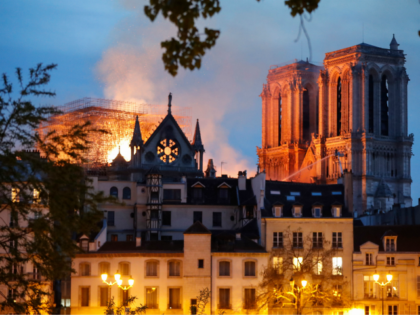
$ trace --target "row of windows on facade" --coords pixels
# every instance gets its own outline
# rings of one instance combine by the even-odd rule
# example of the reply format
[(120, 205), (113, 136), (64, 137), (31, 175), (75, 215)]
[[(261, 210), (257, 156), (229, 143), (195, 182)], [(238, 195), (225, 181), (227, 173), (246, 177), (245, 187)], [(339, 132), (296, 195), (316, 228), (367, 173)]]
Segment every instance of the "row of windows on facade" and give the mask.
[[(167, 262), (168, 273), (168, 277), (181, 277), (182, 262), (177, 260), (172, 260)], [(145, 277), (159, 277), (159, 261), (152, 260), (145, 262)], [(250, 260), (243, 263), (243, 277), (256, 277), (257, 274), (255, 261)], [(222, 277), (225, 276), (230, 277), (232, 272), (231, 265), (231, 261), (227, 260), (221, 260), (218, 264), (219, 270), (218, 275)], [(88, 262), (82, 262), (79, 266), (79, 276), (91, 276), (91, 264)], [(120, 262), (118, 265), (119, 269), (118, 270), (122, 276), (128, 276), (131, 274), (130, 263), (126, 262)], [(98, 266), (99, 268), (99, 274), (110, 274), (110, 263), (106, 262), (100, 262)], [(204, 259), (197, 259), (197, 265), (198, 269), (204, 269)]]
[[(372, 275), (363, 275), (364, 283), (363, 281), (364, 289), (364, 299), (373, 299), (382, 298), (382, 287), (377, 284)], [(393, 278), (390, 283), (387, 284), (384, 288), (384, 298), (399, 298), (399, 283), (398, 274), (393, 274)], [(420, 298), (420, 275), (417, 278), (417, 297)]]
[[(323, 248), (324, 244), (324, 238), (322, 232), (312, 232), (312, 248)], [(293, 232), (292, 244), (293, 248), (304, 248), (303, 236), (303, 232)], [(343, 249), (343, 243), (342, 232), (332, 232), (332, 247), (334, 248)], [(273, 232), (273, 248), (284, 248), (284, 237), (283, 232)]]
[[(387, 305), (387, 306), (384, 311), (383, 314), (394, 315), (398, 315), (398, 305), (394, 305), (390, 304), (392, 305)], [(374, 305), (365, 305), (364, 310), (364, 314), (367, 315), (371, 315), (376, 314), (376, 306)], [(417, 307), (417, 314), (420, 315), (420, 305), (418, 306)]]
[[(292, 215), (295, 217), (302, 217), (303, 213), (302, 212), (303, 206), (301, 205), (294, 205), (292, 209)], [(279, 205), (275, 205), (277, 206), (273, 206), (272, 211), (274, 217), (283, 217), (283, 206)], [(312, 209), (312, 216), (318, 218), (322, 217), (323, 209), (322, 207), (318, 206), (314, 206)], [(341, 206), (336, 205), (331, 208), (331, 212), (332, 216), (336, 218), (341, 217)]]
[[(161, 211), (162, 216), (163, 217), (159, 218), (159, 210), (150, 210), (150, 220), (161, 220), (163, 226), (171, 226), (172, 222), (172, 216), (171, 211)], [(212, 227), (222, 227), (222, 212), (212, 212)], [(107, 211), (107, 226), (115, 226), (115, 211)], [(203, 211), (193, 211), (192, 224), (198, 221), (203, 224)]]
[(34, 266), (29, 270), (24, 270), (26, 269), (24, 265), (20, 264), (12, 264), (9, 268), (8, 270), (12, 280), (16, 280), (19, 276), (23, 276), (25, 279), (30, 280), (41, 280), (42, 276), (39, 270), (36, 266)]
[[(145, 301), (144, 305), (149, 309), (159, 309), (159, 287), (145, 287)], [(168, 288), (168, 300), (167, 309), (182, 309), (182, 292), (181, 288)], [(231, 298), (231, 288), (218, 288), (218, 309), (232, 309)], [(243, 288), (243, 309), (256, 309), (256, 288)], [(99, 289), (99, 306), (104, 307), (108, 306), (111, 295), (111, 288), (102, 286)], [(80, 290), (80, 306), (89, 308), (91, 300), (90, 287), (81, 287)], [(120, 298), (123, 306), (127, 306), (127, 301), (130, 295), (130, 290), (125, 291), (120, 289), (119, 292)], [(197, 299), (191, 299), (191, 306), (197, 306)]]
[[(342, 257), (332, 257), (332, 275), (337, 276), (343, 276), (343, 261)], [(323, 263), (322, 259), (318, 257), (314, 257), (310, 263), (312, 267), (313, 271), (315, 275), (321, 275), (323, 272)], [(282, 274), (284, 271), (283, 257), (274, 256), (272, 260), (272, 267), (276, 270), (278, 274)], [(293, 257), (292, 262), (292, 266), (293, 272), (298, 272), (302, 271), (303, 264), (308, 262), (304, 262), (303, 257)]]
[[(12, 188), (11, 191), (11, 201), (16, 203), (19, 202), (23, 202), (26, 200), (22, 200), (22, 198), (21, 193), (19, 188)], [(27, 196), (24, 197), (29, 198), (31, 199), (29, 200), (26, 201), (34, 204), (38, 204), (41, 203), (40, 192), (39, 190), (35, 189), (33, 189), (32, 192), (31, 197)]]

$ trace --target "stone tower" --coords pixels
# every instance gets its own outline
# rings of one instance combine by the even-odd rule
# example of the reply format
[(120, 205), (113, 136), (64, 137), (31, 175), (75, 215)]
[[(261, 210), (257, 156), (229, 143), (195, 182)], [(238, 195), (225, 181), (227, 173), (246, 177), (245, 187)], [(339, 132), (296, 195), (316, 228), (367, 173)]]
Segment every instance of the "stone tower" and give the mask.
[(268, 179), (329, 184), (340, 182), (344, 172), (348, 205), (350, 209), (360, 214), (369, 209), (379, 209), (386, 212), (395, 203), (411, 206), (411, 179), (410, 164), (413, 135), (408, 135), (407, 120), (407, 85), (409, 80), (404, 66), (405, 60), (403, 51), (398, 49), (398, 44), (394, 36), (388, 49), (379, 48), (365, 43), (325, 54), (324, 68), (300, 61), (290, 65), (270, 70), (262, 92), (263, 118), (262, 148), (257, 148), (260, 168), (265, 169)]

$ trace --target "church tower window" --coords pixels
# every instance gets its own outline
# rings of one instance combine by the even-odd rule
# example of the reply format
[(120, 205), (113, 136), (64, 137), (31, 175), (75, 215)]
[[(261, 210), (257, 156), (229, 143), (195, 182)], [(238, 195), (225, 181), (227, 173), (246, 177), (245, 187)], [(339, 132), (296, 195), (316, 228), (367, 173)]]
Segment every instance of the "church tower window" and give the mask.
[(281, 140), (282, 122), (282, 100), (281, 93), (279, 93), (278, 103), (279, 113), (279, 121), (278, 140), (279, 140), (278, 143), (279, 147), (281, 144)]
[(374, 85), (373, 76), (371, 75), (369, 75), (369, 133), (374, 133)]
[(308, 88), (306, 88), (303, 92), (303, 115), (302, 119), (303, 131), (303, 139), (305, 140), (309, 140), (310, 138), (310, 101)]
[(387, 78), (386, 75), (382, 75), (381, 88), (381, 135), (389, 136), (389, 103), (388, 101), (389, 99), (388, 91), (389, 83)]
[(168, 164), (174, 162), (179, 156), (179, 149), (178, 145), (174, 140), (170, 139), (163, 139), (157, 146), (157, 153), (159, 157), (163, 162)]
[(341, 79), (339, 76), (337, 83), (337, 136), (341, 134), (341, 117), (342, 99), (342, 88)]

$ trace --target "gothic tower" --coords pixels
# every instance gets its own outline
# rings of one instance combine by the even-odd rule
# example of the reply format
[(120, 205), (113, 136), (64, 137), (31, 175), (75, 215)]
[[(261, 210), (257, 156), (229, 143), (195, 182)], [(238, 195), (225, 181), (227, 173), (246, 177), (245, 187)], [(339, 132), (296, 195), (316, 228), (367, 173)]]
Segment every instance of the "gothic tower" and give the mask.
[[(347, 199), (349, 208), (358, 213), (371, 209), (389, 210), (395, 202), (411, 207), (411, 185), (410, 164), (413, 135), (408, 135), (407, 120), (407, 85), (409, 80), (404, 66), (405, 58), (403, 51), (398, 49), (398, 44), (394, 36), (388, 49), (379, 48), (365, 43), (325, 54), (324, 69), (302, 62), (270, 70), (262, 92), (263, 119), (262, 148), (258, 148), (260, 169), (265, 169), (268, 179), (331, 184), (342, 181), (345, 173), (346, 192), (350, 195)], [(295, 150), (293, 164), (292, 143)], [(288, 149), (288, 161), (285, 157)]]

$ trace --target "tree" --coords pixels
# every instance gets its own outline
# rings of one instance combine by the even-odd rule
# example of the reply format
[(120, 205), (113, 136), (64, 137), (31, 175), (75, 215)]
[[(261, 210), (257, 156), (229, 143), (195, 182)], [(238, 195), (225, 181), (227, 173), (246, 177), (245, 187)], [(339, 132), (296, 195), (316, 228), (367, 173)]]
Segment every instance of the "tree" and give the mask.
[[(5, 73), (2, 77), (2, 87), (0, 91), (0, 220), (0, 285), (7, 287), (7, 295), (0, 291), (0, 307), (5, 311), (19, 313), (30, 313), (51, 312), (54, 306), (51, 300), (51, 281), (63, 278), (72, 271), (70, 261), (80, 250), (74, 240), (74, 236), (80, 233), (89, 233), (104, 216), (97, 206), (99, 203), (108, 201), (101, 192), (97, 193), (92, 190), (83, 168), (85, 161), (83, 153), (90, 146), (86, 136), (92, 132), (103, 132), (92, 128), (89, 123), (73, 126), (67, 133), (59, 134), (54, 131), (42, 136), (35, 129), (49, 117), (59, 113), (53, 106), (34, 106), (32, 102), (36, 97), (53, 97), (55, 93), (44, 89), (50, 80), (50, 72), (56, 68), (54, 64), (46, 66), (40, 64), (29, 70), (29, 77), (26, 81), (20, 68), (16, 69), (17, 91)], [(32, 151), (36, 147), (41, 151)]]
[(140, 304), (140, 306), (134, 307), (132, 307), (132, 305), (137, 298), (136, 296), (130, 296), (123, 304), (122, 302), (120, 306), (115, 305), (114, 297), (112, 297), (108, 303), (104, 313), (106, 315), (116, 315), (127, 314), (133, 315), (142, 314), (146, 313), (147, 306)]
[(349, 293), (346, 287), (347, 281), (343, 278), (342, 269), (340, 262), (334, 260), (336, 253), (336, 249), (332, 248), (330, 242), (324, 239), (317, 234), (315, 238), (308, 237), (300, 241), (296, 239), (293, 241), (293, 234), (289, 228), (283, 235), (283, 247), (272, 252), (270, 265), (264, 267), (262, 272), (263, 278), (260, 284), (257, 300), (260, 309), (266, 307), (270, 309), (277, 308), (294, 308), (297, 314), (302, 314), (303, 309), (308, 307), (317, 308), (343, 308), (349, 303)]
[[(188, 70), (200, 69), (202, 59), (207, 51), (215, 46), (217, 40), (221, 31), (204, 27), (204, 33), (200, 33), (196, 25), (197, 19), (202, 18), (206, 19), (213, 16), (221, 11), (220, 0), (179, 0), (175, 1), (165, 0), (149, 0), (149, 4), (144, 7), (145, 15), (153, 22), (161, 12), (165, 20), (169, 18), (170, 22), (174, 24), (178, 31), (176, 40), (175, 38), (161, 42), (161, 47), (165, 49), (162, 58), (165, 68), (172, 76), (176, 76), (178, 71), (179, 65)], [(310, 13), (314, 11), (318, 6), (320, 0), (286, 0), (285, 4), (290, 8), (292, 17), (299, 15), (301, 19), (299, 34), (302, 29), (307, 36), (302, 17), (305, 12)], [(200, 38), (204, 35), (204, 39)]]

